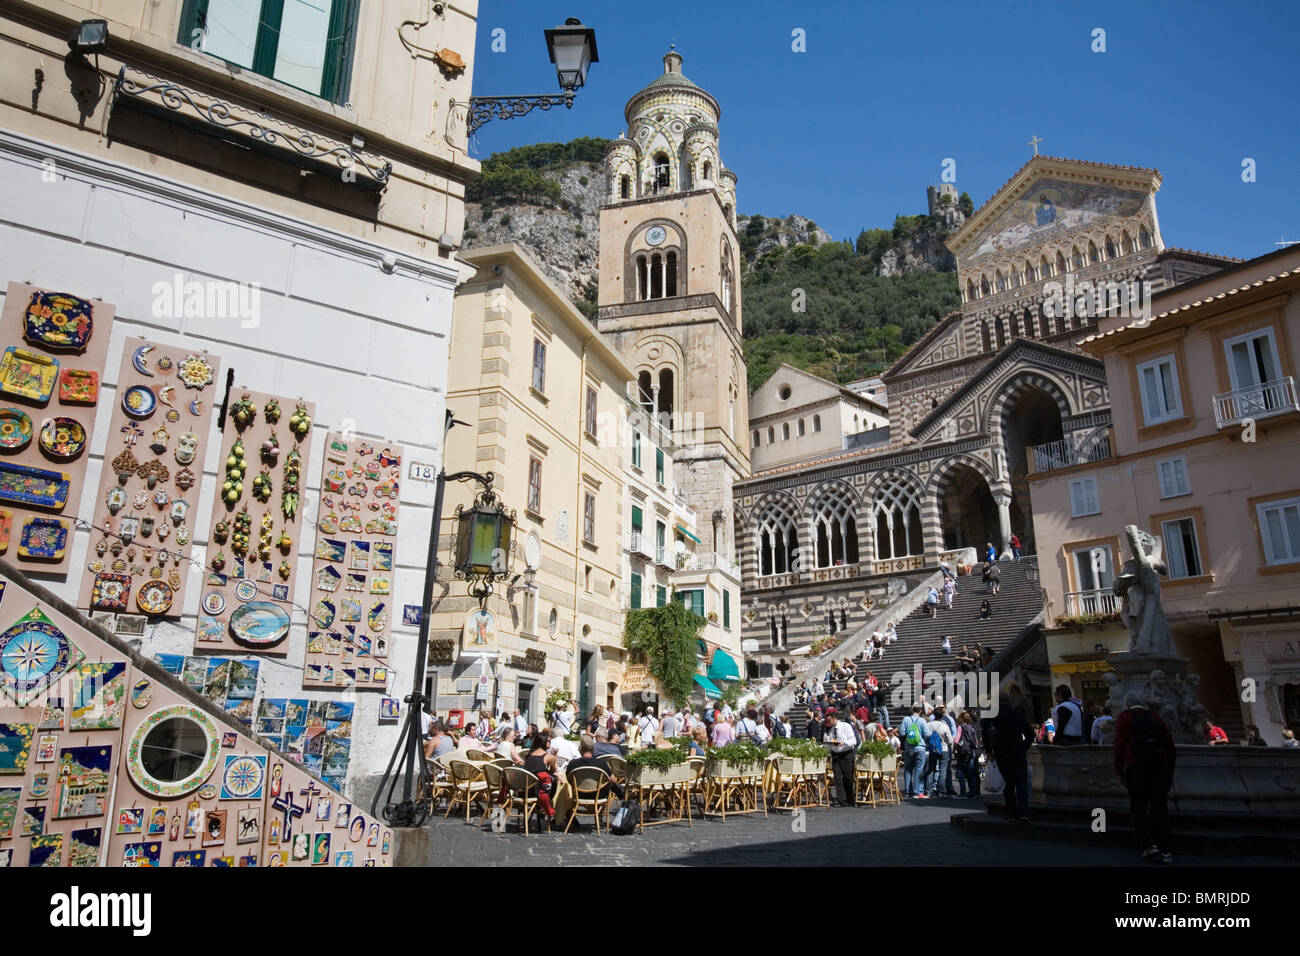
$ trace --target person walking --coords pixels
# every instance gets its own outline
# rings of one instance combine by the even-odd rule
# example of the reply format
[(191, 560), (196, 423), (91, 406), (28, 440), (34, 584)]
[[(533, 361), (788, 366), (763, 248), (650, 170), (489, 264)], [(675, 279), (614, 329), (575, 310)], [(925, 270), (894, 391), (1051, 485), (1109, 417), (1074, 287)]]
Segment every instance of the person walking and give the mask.
[(1029, 822), (1028, 750), (1033, 741), (1033, 732), (1026, 715), (1023, 693), (1013, 681), (1000, 698), (997, 716), (984, 722), (982, 737), (986, 752), (995, 762), (1005, 781), (1004, 795), (1008, 822), (1025, 824)]
[(926, 602), (927, 613), (930, 618), (937, 617), (937, 608), (939, 599), (939, 595), (937, 590), (934, 586), (930, 586), (927, 593)]
[(958, 768), (958, 780), (961, 799), (977, 799), (980, 792), (979, 757), (981, 749), (977, 724), (969, 711), (963, 711), (959, 718), (954, 750)]
[(920, 799), (926, 799), (925, 784), (925, 774), (928, 762), (927, 743), (929, 734), (927, 724), (921, 713), (921, 704), (913, 704), (909, 715), (904, 718), (900, 726), (900, 734), (905, 750), (904, 779), (904, 796)]
[(930, 753), (932, 770), (929, 780), (928, 791), (931, 795), (951, 795), (951, 791), (946, 789), (953, 743), (953, 736), (950, 726), (944, 718), (943, 707), (936, 708), (929, 726), (928, 749)]
[(1010, 545), (1014, 561), (1018, 562), (1021, 558), (1021, 543), (1019, 538), (1014, 533), (1010, 537)]
[(951, 610), (956, 591), (954, 579), (950, 578), (946, 578), (943, 585), (943, 594), (947, 610)]
[(1114, 765), (1129, 794), (1131, 815), (1140, 846), (1144, 847), (1141, 857), (1148, 862), (1173, 863), (1173, 855), (1168, 850), (1170, 835), (1167, 801), (1176, 762), (1176, 747), (1167, 726), (1158, 715), (1148, 710), (1140, 703), (1135, 703), (1121, 713), (1115, 720)]
[(997, 554), (995, 549), (991, 542), (986, 542), (986, 562), (991, 564), (996, 562), (997, 558)]

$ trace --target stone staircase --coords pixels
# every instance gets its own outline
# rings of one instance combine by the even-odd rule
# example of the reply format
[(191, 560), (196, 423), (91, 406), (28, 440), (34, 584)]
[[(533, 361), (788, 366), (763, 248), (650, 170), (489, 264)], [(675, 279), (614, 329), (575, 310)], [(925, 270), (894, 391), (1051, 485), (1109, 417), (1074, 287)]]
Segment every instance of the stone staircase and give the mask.
[[(923, 603), (897, 625), (898, 640), (887, 647), (883, 659), (868, 661), (860, 654), (855, 660), (858, 676), (865, 676), (869, 670), (885, 686), (897, 672), (906, 672), (910, 681), (916, 665), (920, 663), (923, 673), (962, 671), (956, 660), (964, 643), (973, 655), (976, 642), (1001, 650), (1042, 612), (1042, 593), (1035, 564), (1030, 560), (999, 562), (1001, 586), (999, 595), (986, 594), (979, 565), (968, 575), (958, 575), (958, 590), (951, 611), (941, 601), (936, 618), (930, 619)], [(802, 736), (807, 728), (804, 708), (791, 707), (785, 715), (794, 736)], [(987, 598), (993, 611), (988, 621), (979, 619), (980, 603)], [(940, 649), (943, 635), (951, 635), (952, 655), (944, 655)], [(905, 713), (890, 706), (890, 723), (896, 726)], [(826, 685), (828, 695), (831, 688), (844, 689), (844, 681), (838, 680)], [(924, 591), (915, 596), (924, 599)]]

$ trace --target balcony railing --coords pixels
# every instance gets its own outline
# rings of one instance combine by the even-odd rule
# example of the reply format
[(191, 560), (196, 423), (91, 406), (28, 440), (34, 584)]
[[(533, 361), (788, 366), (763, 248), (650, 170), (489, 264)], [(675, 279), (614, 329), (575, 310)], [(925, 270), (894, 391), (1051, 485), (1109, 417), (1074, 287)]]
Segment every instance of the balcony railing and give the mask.
[(641, 532), (632, 531), (629, 535), (629, 550), (635, 553), (641, 554), (648, 557), (654, 557), (654, 552), (653, 547), (650, 537)]
[(1108, 430), (1085, 435), (1081, 438), (1069, 438), (1032, 446), (1031, 451), (1033, 458), (1034, 474), (1092, 462), (1102, 461), (1111, 458), (1111, 444)]
[(1117, 613), (1120, 608), (1120, 598), (1109, 589), (1097, 589), (1084, 591), (1067, 592), (1065, 596), (1066, 602), (1066, 611), (1069, 616), (1075, 616), (1087, 614), (1104, 614)]
[(1294, 377), (1284, 378), (1215, 395), (1213, 399), (1216, 427), (1220, 429), (1250, 419), (1263, 418), (1300, 410)]
[(694, 509), (689, 505), (684, 497), (679, 494), (674, 494), (674, 503), (676, 512), (678, 516), (688, 523), (692, 525), (696, 522), (697, 515)]
[(720, 570), (736, 579), (740, 579), (740, 569), (738, 564), (719, 553), (710, 552), (694, 554), (685, 562), (685, 568), (689, 570)]

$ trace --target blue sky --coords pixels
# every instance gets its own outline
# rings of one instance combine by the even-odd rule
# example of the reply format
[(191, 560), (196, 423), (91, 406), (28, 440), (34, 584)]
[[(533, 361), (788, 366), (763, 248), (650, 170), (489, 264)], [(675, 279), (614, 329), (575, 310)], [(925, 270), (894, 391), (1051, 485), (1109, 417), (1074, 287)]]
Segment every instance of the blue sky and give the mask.
[[(738, 175), (738, 208), (744, 214), (809, 216), (838, 239), (855, 237), (862, 227), (889, 227), (896, 214), (924, 212), (926, 185), (938, 182), (944, 158), (956, 160), (957, 183), (979, 206), (1027, 160), (1031, 135), (1039, 135), (1043, 154), (1159, 169), (1165, 181), (1156, 201), (1165, 244), (1244, 257), (1275, 251), (1278, 239), (1300, 240), (1300, 2), (1172, 2), (1002, 3), (728, 0), (562, 0), (481, 0), (474, 74), (476, 95), (540, 93), (557, 89), (542, 31), (573, 15), (596, 29), (599, 57), (573, 107), (488, 124), (478, 133), (475, 156), (523, 144), (592, 135), (613, 138), (623, 129), (623, 108), (629, 96), (662, 71), (661, 57), (673, 39), (684, 58), (683, 72), (720, 100), (722, 158)], [(792, 52), (792, 30), (805, 30), (807, 52)], [(492, 53), (493, 29), (505, 29), (506, 52)], [(1242, 161), (1255, 159), (1256, 182), (1242, 182)], [(1091, 52), (1095, 28), (1105, 29), (1106, 52)]]

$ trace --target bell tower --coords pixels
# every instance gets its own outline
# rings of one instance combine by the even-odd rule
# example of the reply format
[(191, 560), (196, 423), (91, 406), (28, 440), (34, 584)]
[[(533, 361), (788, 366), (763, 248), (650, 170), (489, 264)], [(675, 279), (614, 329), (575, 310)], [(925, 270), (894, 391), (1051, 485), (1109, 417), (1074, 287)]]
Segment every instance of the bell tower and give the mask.
[(722, 165), (718, 142), (719, 105), (713, 97), (682, 74), (682, 57), (672, 48), (663, 58), (664, 72), (632, 97), (625, 107), (626, 132), (610, 144), (605, 159), (609, 196), (600, 213), (600, 251), (597, 329), (611, 338), (638, 376), (632, 398), (669, 425), (678, 444), (676, 484), (697, 515), (705, 547), (734, 559), (732, 484), (749, 476), (746, 367), (743, 359), (739, 245), (735, 231), (735, 174)]

